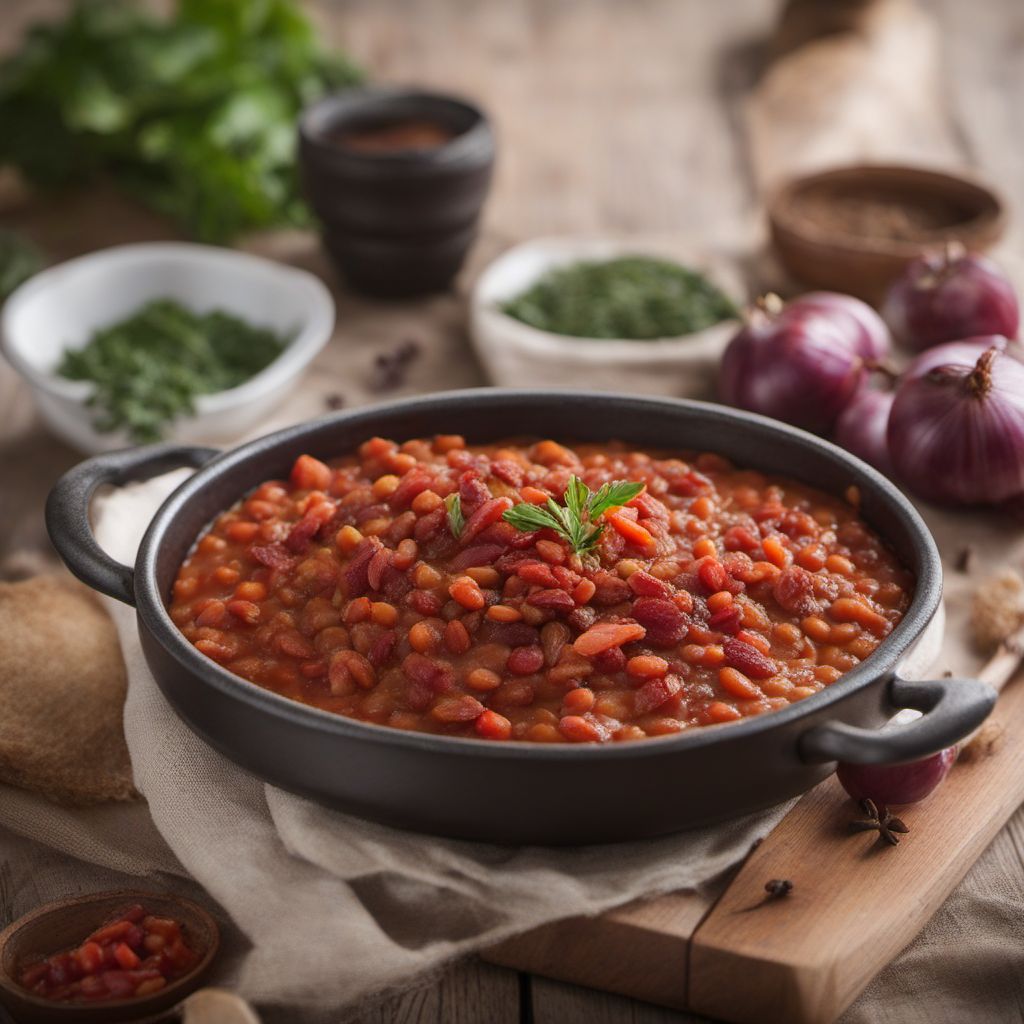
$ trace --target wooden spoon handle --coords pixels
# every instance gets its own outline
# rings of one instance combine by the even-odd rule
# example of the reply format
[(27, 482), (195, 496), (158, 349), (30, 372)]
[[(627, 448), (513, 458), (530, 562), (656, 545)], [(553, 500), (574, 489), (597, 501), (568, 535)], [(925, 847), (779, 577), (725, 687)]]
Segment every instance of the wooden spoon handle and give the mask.
[[(1024, 627), (1002, 643), (996, 652), (978, 673), (978, 678), (1000, 692), (1016, 674), (1024, 657)], [(1003, 729), (990, 718), (961, 741), (959, 747), (962, 756), (984, 731), (987, 738), (992, 733), (997, 741)], [(987, 743), (983, 740), (978, 746), (968, 752), (973, 755)]]
[(1002, 643), (996, 652), (978, 673), (978, 678), (999, 691), (1013, 678), (1024, 657), (1024, 627)]

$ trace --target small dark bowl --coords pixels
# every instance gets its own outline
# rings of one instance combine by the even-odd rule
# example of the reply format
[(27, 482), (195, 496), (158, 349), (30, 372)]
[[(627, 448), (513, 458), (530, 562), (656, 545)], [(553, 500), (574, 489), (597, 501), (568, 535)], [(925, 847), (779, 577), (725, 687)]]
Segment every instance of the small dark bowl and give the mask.
[[(321, 222), (324, 243), (341, 273), (356, 290), (375, 296), (402, 297), (443, 290), (450, 285), (475, 237), (479, 214), (489, 187), (495, 148), (489, 120), (479, 108), (461, 99), (421, 91), (387, 88), (369, 88), (346, 91), (315, 103), (302, 114), (299, 127), (300, 166), (305, 194)], [(338, 137), (345, 131), (398, 122), (409, 119), (430, 120), (455, 134), (449, 141), (431, 148), (368, 152), (347, 147)]]
[[(155, 1019), (197, 989), (208, 974), (219, 947), (219, 930), (212, 916), (196, 903), (178, 896), (128, 890), (117, 890), (56, 901), (37, 908), (12, 923), (0, 935), (0, 1000), (21, 1024), (107, 1024)], [(22, 988), (16, 979), (17, 970), (25, 960), (48, 956), (78, 944), (89, 934), (120, 911), (137, 902), (156, 913), (175, 918), (183, 923), (187, 940), (201, 958), (192, 970), (151, 995), (117, 1000), (80, 1002), (56, 1002), (39, 997)]]
[[(908, 262), (924, 251), (956, 240), (975, 253), (989, 249), (1004, 233), (1008, 216), (1005, 202), (994, 189), (966, 176), (901, 165), (852, 165), (796, 178), (784, 185), (767, 204), (772, 243), (786, 270), (805, 285), (849, 293), (876, 304)], [(867, 198), (883, 199), (895, 205), (905, 204), (909, 210), (932, 206), (932, 222), (903, 238), (856, 233), (823, 217), (831, 209), (839, 212), (846, 203)]]

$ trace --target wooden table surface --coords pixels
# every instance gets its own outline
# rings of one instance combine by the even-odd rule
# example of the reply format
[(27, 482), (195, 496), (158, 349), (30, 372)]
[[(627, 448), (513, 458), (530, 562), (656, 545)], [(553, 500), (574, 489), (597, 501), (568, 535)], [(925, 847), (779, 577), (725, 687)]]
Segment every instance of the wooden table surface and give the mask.
[[(473, 96), (495, 115), (500, 149), (495, 183), (474, 265), (512, 240), (543, 234), (578, 232), (654, 232), (757, 248), (761, 227), (739, 107), (756, 74), (764, 38), (777, 12), (777, 0), (631, 0), (451, 0), (319, 0), (308, 5), (331, 39), (346, 46), (377, 80), (428, 85)], [(1024, 206), (1024, 150), (1017, 140), (1024, 89), (1024, 5), (1017, 0), (932, 0), (946, 46), (947, 106), (953, 137), (966, 163), (975, 165), (1004, 189), (1018, 210)], [(365, 1024), (519, 1024), (613, 1024), (681, 1024), (695, 1017), (470, 961), (452, 968), (438, 981), (362, 1015)], [(0, 571), (15, 573), (47, 554), (41, 523), (42, 501), (54, 478), (77, 459), (75, 452), (45, 437), (26, 389), (5, 365), (0, 365)], [(363, 367), (382, 335), (412, 329), (425, 311), (439, 327), (426, 358), (450, 367), (453, 386), (482, 381), (462, 329), (462, 298), (457, 294), (388, 311), (341, 296), (347, 350), (322, 368), (347, 371), (351, 360)], [(39, 231), (54, 257), (80, 252), (101, 221), (107, 242), (160, 236), (166, 229), (150, 218), (106, 218), (101, 196), (50, 210)], [(1024, 887), (1024, 821), (1019, 813), (960, 888), (996, 885), (1020, 895)], [(31, 905), (34, 880), (57, 867), (13, 837), (0, 831), (0, 852), (17, 904)], [(25, 23), (67, 7), (65, 0), (5, 0), (0, 27), (0, 50), (15, 44)], [(917, 1021), (911, 999), (891, 1021)], [(899, 986), (899, 970), (882, 975), (876, 985)], [(326, 371), (323, 394), (345, 386)]]

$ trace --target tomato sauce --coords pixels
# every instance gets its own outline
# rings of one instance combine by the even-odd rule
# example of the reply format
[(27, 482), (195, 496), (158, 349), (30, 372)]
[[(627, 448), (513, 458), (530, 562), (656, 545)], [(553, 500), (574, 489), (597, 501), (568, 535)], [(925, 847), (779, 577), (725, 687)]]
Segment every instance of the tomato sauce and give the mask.
[[(735, 467), (715, 454), (668, 455), (615, 443), (568, 446), (550, 440), (469, 446), (457, 435), (397, 442), (374, 437), (353, 455), (325, 463), (304, 454), (296, 461), (289, 480), (269, 480), (219, 517), (197, 543), (174, 581), (170, 616), (197, 649), (232, 672), (281, 695), (331, 712), (400, 729), (495, 740), (602, 742), (641, 739), (770, 712), (814, 694), (868, 657), (899, 621), (913, 596), (913, 578), (848, 503), (795, 482)], [(582, 555), (553, 528), (524, 531), (503, 518), (517, 504), (561, 503), (573, 475), (595, 490), (614, 480), (644, 485), (640, 494), (600, 515), (598, 542)], [(457, 494), (459, 523), (449, 508)]]

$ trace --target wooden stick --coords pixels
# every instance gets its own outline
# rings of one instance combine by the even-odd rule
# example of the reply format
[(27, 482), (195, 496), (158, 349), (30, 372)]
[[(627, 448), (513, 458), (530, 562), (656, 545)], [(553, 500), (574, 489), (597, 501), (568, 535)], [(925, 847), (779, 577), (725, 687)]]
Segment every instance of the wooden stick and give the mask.
[(1003, 642), (992, 657), (978, 673), (978, 678), (992, 686), (997, 692), (1002, 690), (1016, 672), (1024, 656), (1024, 626)]
[[(978, 679), (989, 684), (999, 693), (1016, 674), (1024, 657), (1024, 626), (1001, 643), (996, 652), (978, 673)], [(967, 752), (965, 760), (982, 752), (978, 747), (997, 742), (1002, 731), (1000, 726), (991, 720), (987, 720), (959, 743), (961, 757)], [(982, 736), (987, 737), (979, 744), (975, 742)]]

